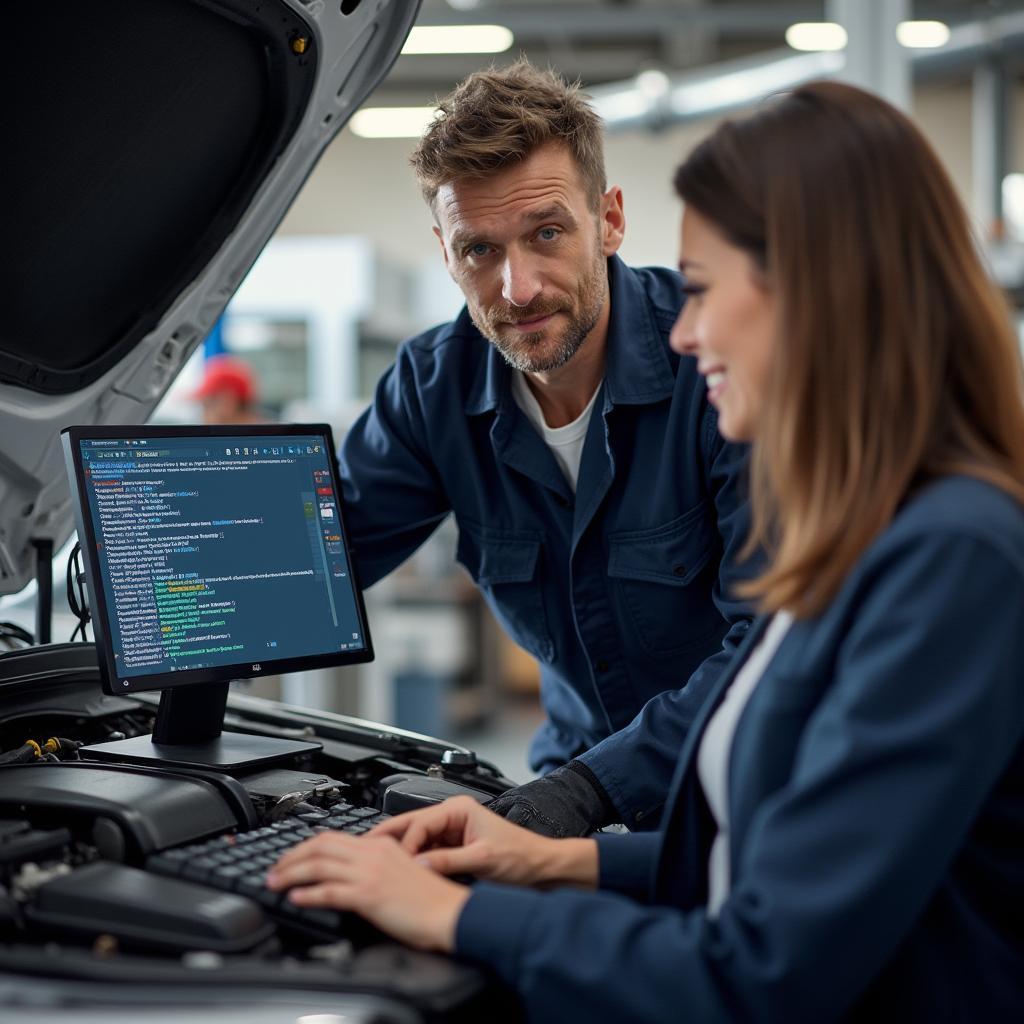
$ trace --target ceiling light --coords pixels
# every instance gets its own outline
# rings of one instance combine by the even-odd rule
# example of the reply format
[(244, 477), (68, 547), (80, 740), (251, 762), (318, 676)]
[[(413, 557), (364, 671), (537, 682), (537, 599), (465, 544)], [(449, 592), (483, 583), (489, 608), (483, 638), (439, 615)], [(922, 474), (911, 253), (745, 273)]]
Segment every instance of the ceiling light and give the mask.
[(904, 21), (897, 26), (896, 33), (898, 42), (903, 46), (909, 48), (938, 48), (944, 46), (950, 38), (950, 28), (941, 21)]
[(438, 111), (435, 107), (362, 108), (351, 117), (350, 125), (354, 134), (365, 138), (420, 138)]
[(512, 46), (514, 39), (513, 33), (503, 25), (478, 25), (424, 26), (413, 27), (402, 49), (402, 54), (497, 53), (504, 52)]
[(803, 83), (817, 78), (833, 76), (842, 70), (846, 59), (841, 53), (824, 52), (788, 56), (781, 59), (732, 71), (721, 72), (705, 79), (686, 82), (675, 87), (671, 96), (671, 109), (682, 117), (704, 116), (731, 108), (749, 105), (765, 97), (793, 89)]
[(847, 44), (847, 33), (841, 24), (830, 22), (807, 22), (792, 24), (787, 30), (785, 36), (787, 44), (794, 49), (805, 51), (836, 51), (844, 49)]
[(636, 75), (636, 86), (644, 96), (653, 101), (658, 101), (668, 93), (671, 85), (670, 79), (666, 73), (658, 69), (647, 69)]

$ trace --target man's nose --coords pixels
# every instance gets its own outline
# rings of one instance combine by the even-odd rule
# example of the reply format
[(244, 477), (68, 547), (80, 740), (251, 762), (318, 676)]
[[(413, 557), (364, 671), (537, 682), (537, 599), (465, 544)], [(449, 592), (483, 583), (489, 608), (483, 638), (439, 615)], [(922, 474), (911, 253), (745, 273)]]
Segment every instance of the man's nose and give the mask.
[(505, 257), (502, 267), (502, 297), (511, 304), (518, 307), (526, 307), (542, 292), (542, 285), (540, 275), (530, 259), (522, 254), (508, 252)]

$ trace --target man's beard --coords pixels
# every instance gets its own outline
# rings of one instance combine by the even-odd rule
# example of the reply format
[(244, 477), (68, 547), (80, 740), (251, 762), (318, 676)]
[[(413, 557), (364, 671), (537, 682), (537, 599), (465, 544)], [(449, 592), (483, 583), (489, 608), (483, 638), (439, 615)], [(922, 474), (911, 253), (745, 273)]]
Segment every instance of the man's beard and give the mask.
[[(550, 372), (567, 364), (580, 348), (599, 320), (605, 299), (606, 262), (599, 249), (599, 257), (578, 289), (579, 304), (575, 314), (566, 308), (565, 300), (539, 299), (525, 307), (518, 307), (504, 301), (485, 310), (471, 310), (473, 321), (484, 336), (490, 340), (511, 367), (524, 373)], [(565, 313), (570, 320), (560, 336), (545, 346), (546, 330), (510, 337), (501, 330), (510, 331), (509, 323), (534, 320), (555, 313)]]

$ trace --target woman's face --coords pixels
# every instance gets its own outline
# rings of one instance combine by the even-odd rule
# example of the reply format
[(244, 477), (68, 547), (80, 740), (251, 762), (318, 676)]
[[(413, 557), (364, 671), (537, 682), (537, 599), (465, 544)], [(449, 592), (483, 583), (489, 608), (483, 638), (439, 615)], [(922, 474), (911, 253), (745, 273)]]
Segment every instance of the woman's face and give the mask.
[(712, 223), (691, 207), (683, 213), (680, 268), (683, 274), (686, 302), (671, 332), (670, 343), (676, 352), (697, 357), (699, 371), (706, 379), (709, 400), (719, 412), (718, 424), (721, 434), (730, 441), (750, 441), (756, 437), (761, 417), (776, 333), (775, 301), (758, 267), (747, 253), (726, 241)]

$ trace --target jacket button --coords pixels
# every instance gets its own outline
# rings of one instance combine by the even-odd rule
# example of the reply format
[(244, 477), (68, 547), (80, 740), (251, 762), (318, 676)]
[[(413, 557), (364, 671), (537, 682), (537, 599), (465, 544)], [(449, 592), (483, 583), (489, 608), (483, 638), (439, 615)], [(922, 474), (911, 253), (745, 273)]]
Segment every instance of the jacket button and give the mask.
[(600, 659), (595, 663), (595, 667), (599, 673), (603, 673), (607, 671), (609, 667), (609, 663), (604, 659)]
[(555, 494), (555, 502), (561, 507), (566, 509), (570, 508), (572, 503), (569, 499), (564, 496), (560, 494)]
[(674, 576), (679, 577), (684, 577), (687, 573), (687, 567), (682, 564), (678, 564), (672, 567), (672, 572)]

